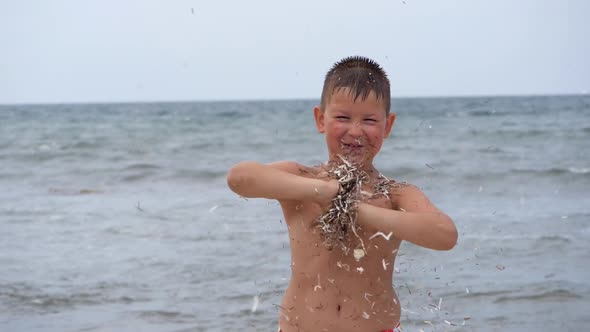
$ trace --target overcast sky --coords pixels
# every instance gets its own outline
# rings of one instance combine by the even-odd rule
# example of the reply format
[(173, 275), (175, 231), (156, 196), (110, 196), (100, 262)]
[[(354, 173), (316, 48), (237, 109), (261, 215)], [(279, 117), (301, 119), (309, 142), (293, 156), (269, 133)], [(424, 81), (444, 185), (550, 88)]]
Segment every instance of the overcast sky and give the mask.
[(590, 0), (456, 0), (311, 1), (249, 0), (169, 1), (63, 0), (0, 0), (0, 103), (87, 102), (319, 98), (324, 74), (334, 62), (348, 55), (365, 55), (373, 58), (382, 64), (391, 77), (393, 96), (429, 96), (574, 94), (590, 92)]

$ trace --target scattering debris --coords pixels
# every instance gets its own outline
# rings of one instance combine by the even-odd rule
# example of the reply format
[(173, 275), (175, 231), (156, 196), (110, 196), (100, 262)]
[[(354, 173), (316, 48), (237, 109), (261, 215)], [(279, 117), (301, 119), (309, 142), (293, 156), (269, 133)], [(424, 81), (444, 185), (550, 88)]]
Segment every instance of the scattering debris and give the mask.
[[(351, 233), (356, 237), (365, 253), (367, 252), (366, 248), (362, 239), (358, 234), (360, 228), (357, 224), (357, 212), (358, 204), (362, 198), (372, 199), (381, 195), (388, 197), (391, 189), (409, 185), (404, 182), (396, 182), (388, 179), (380, 173), (378, 177), (378, 181), (374, 187), (374, 193), (367, 197), (363, 197), (363, 185), (370, 181), (370, 176), (362, 169), (362, 165), (348, 161), (344, 156), (338, 155), (339, 161), (331, 161), (326, 164), (327, 172), (327, 176), (338, 181), (340, 188), (339, 192), (332, 200), (330, 208), (321, 216), (316, 221), (316, 225), (320, 229), (323, 236), (325, 244), (329, 249), (338, 246), (345, 252), (349, 252), (350, 237)], [(388, 240), (390, 235), (386, 237), (385, 234), (381, 234)]]
[(213, 213), (218, 207), (218, 205), (215, 205), (209, 209), (209, 213)]
[(251, 310), (252, 313), (256, 312), (259, 304), (259, 296), (257, 295), (253, 297), (253, 304)]
[(365, 251), (362, 249), (354, 249), (353, 254), (354, 257), (357, 262), (365, 256)]
[(142, 207), (141, 209), (140, 202), (138, 201), (136, 206), (137, 210), (142, 211), (140, 212), (145, 212), (145, 211)]
[(376, 237), (378, 236), (382, 236), (385, 239), (389, 241), (393, 233), (391, 232), (390, 232), (386, 235), (382, 232), (379, 231), (370, 237), (369, 240), (371, 240)]
[(317, 281), (318, 281), (317, 285), (314, 286), (314, 292), (318, 290), (318, 289), (322, 289), (321, 284), (320, 278), (320, 274), (318, 273), (317, 277)]
[(344, 268), (348, 271), (350, 271), (350, 266), (348, 264), (342, 263), (339, 261), (336, 263), (338, 267), (343, 268)]
[(330, 209), (316, 220), (317, 225), (321, 230), (325, 240), (325, 244), (330, 248), (339, 245), (344, 251), (348, 250), (347, 242), (349, 242), (349, 231), (351, 231), (361, 243), (362, 248), (366, 251), (364, 244), (357, 232), (360, 229), (356, 223), (357, 215), (357, 209), (360, 193), (363, 183), (367, 182), (369, 178), (367, 173), (360, 169), (359, 166), (347, 161), (343, 156), (338, 155), (341, 161), (340, 163), (332, 162), (327, 164), (328, 168), (327, 172), (329, 177), (338, 180), (340, 188), (339, 192), (336, 197), (332, 200)]

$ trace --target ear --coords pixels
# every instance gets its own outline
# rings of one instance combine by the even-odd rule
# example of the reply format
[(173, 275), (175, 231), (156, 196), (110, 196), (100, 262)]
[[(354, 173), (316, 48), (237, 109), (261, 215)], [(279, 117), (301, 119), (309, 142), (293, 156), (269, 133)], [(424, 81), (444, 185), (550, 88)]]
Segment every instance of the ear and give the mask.
[(392, 112), (387, 116), (385, 132), (384, 138), (387, 138), (390, 134), (392, 130), (393, 126), (394, 123), (396, 118), (396, 114), (393, 112)]
[(324, 133), (325, 131), (325, 126), (324, 122), (325, 118), (325, 114), (320, 107), (321, 106), (315, 106), (314, 109), (314, 117), (316, 126), (319, 133)]

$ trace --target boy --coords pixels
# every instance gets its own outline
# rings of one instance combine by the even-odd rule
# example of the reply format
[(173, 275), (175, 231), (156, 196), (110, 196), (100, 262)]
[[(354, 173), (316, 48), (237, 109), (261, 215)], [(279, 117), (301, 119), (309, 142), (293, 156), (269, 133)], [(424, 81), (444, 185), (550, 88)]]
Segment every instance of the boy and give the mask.
[[(385, 179), (373, 165), (373, 159), (390, 133), (395, 120), (395, 113), (390, 113), (390, 87), (388, 78), (382, 68), (372, 60), (362, 57), (348, 57), (336, 63), (326, 75), (320, 105), (313, 108), (317, 131), (324, 134), (329, 154), (329, 161), (321, 166), (308, 167), (287, 160), (264, 165), (254, 162), (240, 162), (231, 168), (227, 177), (229, 188), (241, 196), (275, 199), (280, 203), (289, 232), (292, 274), (279, 311), (279, 331), (287, 332), (302, 331), (399, 331), (400, 304), (393, 288), (393, 269), (398, 248), (402, 239), (430, 249), (450, 250), (457, 242), (457, 232), (452, 220), (434, 206), (418, 187)], [(318, 226), (318, 219), (334, 206), (334, 201), (342, 193), (341, 182), (333, 177), (335, 167), (344, 163), (354, 166), (365, 175), (358, 201), (347, 212), (355, 222), (351, 231), (355, 234), (340, 240), (342, 246), (327, 245), (325, 232)]]

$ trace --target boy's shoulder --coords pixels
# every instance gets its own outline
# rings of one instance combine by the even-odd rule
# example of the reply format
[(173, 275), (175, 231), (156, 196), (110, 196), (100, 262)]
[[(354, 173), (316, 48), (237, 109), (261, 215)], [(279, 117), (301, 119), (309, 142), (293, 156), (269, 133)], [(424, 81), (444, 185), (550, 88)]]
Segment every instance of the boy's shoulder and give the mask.
[(388, 189), (389, 197), (394, 206), (399, 210), (409, 212), (438, 212), (438, 210), (419, 187), (413, 184), (406, 182), (400, 182), (388, 179)]

